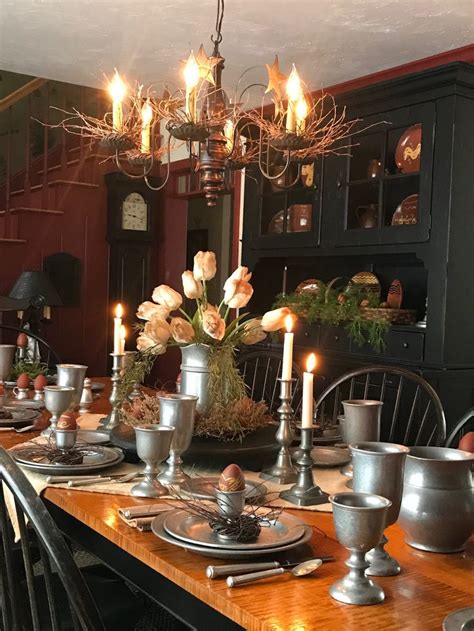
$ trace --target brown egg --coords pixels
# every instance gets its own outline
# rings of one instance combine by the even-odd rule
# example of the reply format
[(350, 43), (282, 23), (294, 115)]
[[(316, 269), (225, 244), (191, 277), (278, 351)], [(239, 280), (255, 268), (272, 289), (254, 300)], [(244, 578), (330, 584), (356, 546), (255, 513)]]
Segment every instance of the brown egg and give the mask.
[(19, 376), (16, 383), (18, 388), (25, 389), (29, 387), (30, 382), (30, 378), (27, 373), (23, 373), (19, 375)]
[(57, 424), (57, 429), (64, 430), (77, 430), (77, 414), (73, 412), (64, 412), (60, 417)]
[(43, 390), (44, 388), (47, 384), (47, 377), (44, 375), (40, 374), (35, 378), (34, 383), (34, 389), (37, 390)]
[(20, 333), (17, 338), (17, 342), (16, 343), (18, 348), (26, 348), (28, 344), (28, 338), (26, 334), (24, 333)]
[(245, 489), (245, 479), (241, 469), (238, 465), (234, 464), (229, 464), (224, 470), (220, 476), (218, 485), (220, 491), (228, 492), (241, 491)]
[(472, 453), (474, 453), (474, 431), (471, 431), (464, 435), (459, 442), (458, 447), (459, 449)]

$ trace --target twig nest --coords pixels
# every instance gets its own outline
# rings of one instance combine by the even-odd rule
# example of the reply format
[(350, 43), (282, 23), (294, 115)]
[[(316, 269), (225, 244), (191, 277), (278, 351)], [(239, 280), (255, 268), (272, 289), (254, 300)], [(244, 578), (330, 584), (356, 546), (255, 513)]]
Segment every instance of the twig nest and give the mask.
[(243, 491), (245, 488), (245, 479), (241, 468), (235, 464), (230, 464), (223, 471), (219, 479), (218, 486), (220, 491), (228, 492)]
[(47, 384), (47, 378), (45, 375), (41, 374), (35, 378), (34, 383), (34, 389), (38, 391), (44, 390), (44, 389)]
[(60, 417), (57, 424), (57, 430), (77, 430), (77, 419), (78, 415), (73, 412), (64, 412)]
[(16, 384), (18, 388), (23, 389), (25, 389), (29, 387), (30, 382), (30, 378), (28, 374), (27, 373), (23, 373), (18, 376)]

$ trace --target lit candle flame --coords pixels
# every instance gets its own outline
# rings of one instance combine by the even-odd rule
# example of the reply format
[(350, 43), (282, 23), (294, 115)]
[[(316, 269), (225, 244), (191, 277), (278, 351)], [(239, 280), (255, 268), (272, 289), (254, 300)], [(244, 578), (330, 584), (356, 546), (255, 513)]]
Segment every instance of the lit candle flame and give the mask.
[(122, 102), (126, 95), (126, 85), (121, 78), (117, 70), (115, 70), (115, 74), (113, 79), (109, 85), (109, 92), (111, 96), (113, 101), (118, 103)]
[(288, 78), (286, 85), (286, 91), (289, 101), (297, 101), (303, 94), (303, 92), (300, 78), (296, 68), (294, 64), (292, 66), (292, 70)]
[(316, 367), (317, 363), (317, 361), (316, 354), (312, 353), (308, 356), (306, 364), (306, 372), (312, 373)]
[(293, 325), (293, 319), (292, 315), (287, 315), (285, 319), (285, 324), (286, 330), (288, 333), (292, 331)]
[(118, 318), (122, 318), (123, 314), (123, 308), (121, 304), (122, 303), (118, 303), (115, 310), (115, 317)]
[(187, 90), (190, 90), (196, 87), (199, 81), (200, 75), (199, 70), (199, 66), (192, 50), (188, 59), (184, 69), (184, 75), (186, 87)]

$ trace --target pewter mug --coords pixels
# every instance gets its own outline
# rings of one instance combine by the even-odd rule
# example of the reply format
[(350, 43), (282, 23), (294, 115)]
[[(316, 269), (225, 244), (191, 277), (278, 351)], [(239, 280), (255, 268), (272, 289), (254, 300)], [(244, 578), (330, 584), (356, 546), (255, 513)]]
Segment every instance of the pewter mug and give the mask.
[(474, 501), (471, 470), (474, 454), (456, 449), (433, 447), (412, 447), (406, 459), (403, 493), (399, 520), (406, 537), (406, 542), (413, 547), (430, 552), (448, 553), (461, 551), (473, 532), (474, 512)]
[(341, 422), (341, 430), (343, 442), (347, 444), (352, 444), (358, 442), (375, 441), (379, 441), (380, 435), (381, 414), (382, 410), (383, 402), (375, 400), (363, 399), (342, 400), (342, 404), (344, 409), (344, 421)]
[(192, 438), (194, 428), (195, 414), (198, 397), (194, 395), (183, 394), (170, 394), (159, 397), (160, 403), (160, 425), (166, 427), (171, 427), (176, 428), (171, 441), (170, 454), (167, 462), (168, 468), (159, 477), (160, 482), (164, 484), (173, 485), (183, 484), (189, 476), (186, 475), (182, 469), (182, 462), (181, 455), (189, 448)]
[(57, 385), (62, 386), (70, 386), (74, 388), (74, 391), (71, 406), (75, 408), (79, 406), (83, 388), (85, 375), (88, 367), (83, 365), (71, 364), (57, 364)]
[[(404, 446), (391, 443), (379, 442), (362, 442), (351, 445), (353, 468), (353, 488), (355, 492), (372, 493), (389, 499), (392, 503), (387, 513), (386, 527), (394, 524), (398, 518), (402, 498), (404, 465), (406, 457), (410, 450)], [(372, 550), (367, 553), (366, 559), (371, 564), (365, 573), (376, 576), (390, 576), (398, 574), (400, 570), (399, 564), (383, 549), (387, 539), (383, 535), (381, 542)]]
[(181, 380), (180, 393), (185, 394), (194, 395), (198, 397), (196, 411), (200, 414), (204, 414), (208, 411), (210, 403), (208, 383), (209, 385), (209, 355), (210, 347), (206, 344), (192, 344), (181, 348), (182, 361), (181, 366)]
[(10, 373), (13, 365), (14, 358), (16, 347), (13, 345), (4, 344), (0, 344), (0, 383), (2, 383), (6, 380)]

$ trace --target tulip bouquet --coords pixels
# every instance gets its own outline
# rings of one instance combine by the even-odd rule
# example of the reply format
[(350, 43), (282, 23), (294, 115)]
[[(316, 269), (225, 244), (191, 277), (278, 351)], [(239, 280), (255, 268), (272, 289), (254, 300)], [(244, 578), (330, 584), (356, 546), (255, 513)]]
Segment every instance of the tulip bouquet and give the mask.
[[(246, 398), (246, 386), (235, 365), (235, 349), (241, 345), (253, 345), (265, 339), (268, 332), (276, 331), (283, 327), (285, 318), (291, 311), (284, 307), (268, 312), (261, 318), (249, 318), (246, 312), (231, 319), (231, 310), (238, 310), (246, 307), (254, 292), (250, 281), (252, 276), (247, 267), (239, 266), (224, 283), (224, 296), (218, 305), (211, 304), (208, 299), (206, 283), (215, 277), (217, 270), (215, 253), (199, 251), (195, 256), (193, 269), (182, 273), (182, 282), (184, 297), (195, 301), (195, 311), (191, 314), (183, 310), (183, 295), (168, 285), (160, 285), (154, 289), (151, 300), (139, 305), (136, 316), (143, 321), (137, 340), (137, 350), (143, 356), (149, 358), (165, 353), (169, 346), (186, 346), (192, 344), (205, 344), (209, 346), (209, 392), (212, 403), (210, 412), (206, 419), (200, 418), (197, 427), (199, 433), (210, 435), (243, 435), (270, 419), (265, 407)], [(243, 417), (251, 418), (250, 422), (242, 421)], [(224, 425), (221, 418), (224, 414), (226, 418)]]

